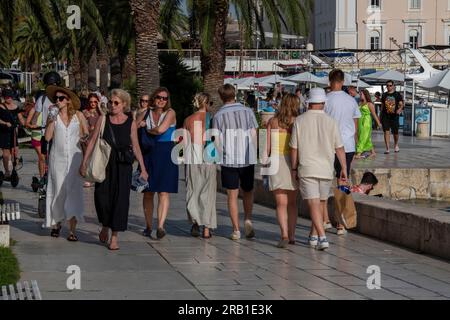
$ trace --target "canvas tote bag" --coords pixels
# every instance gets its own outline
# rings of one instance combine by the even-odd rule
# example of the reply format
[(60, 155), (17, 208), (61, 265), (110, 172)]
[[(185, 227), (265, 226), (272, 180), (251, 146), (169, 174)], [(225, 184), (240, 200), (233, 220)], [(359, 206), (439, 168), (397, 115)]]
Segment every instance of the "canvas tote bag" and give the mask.
[(353, 198), (351, 194), (348, 195), (336, 188), (334, 192), (335, 200), (335, 211), (336, 217), (340, 223), (344, 225), (346, 229), (353, 229), (357, 227), (357, 212), (355, 204)]
[(111, 151), (111, 147), (103, 138), (103, 133), (105, 128), (106, 122), (106, 116), (103, 116), (101, 128), (98, 136), (96, 140), (94, 148), (91, 156), (88, 162), (87, 168), (86, 175), (85, 179), (90, 182), (101, 183), (105, 180), (106, 176), (106, 168), (108, 164), (110, 156)]

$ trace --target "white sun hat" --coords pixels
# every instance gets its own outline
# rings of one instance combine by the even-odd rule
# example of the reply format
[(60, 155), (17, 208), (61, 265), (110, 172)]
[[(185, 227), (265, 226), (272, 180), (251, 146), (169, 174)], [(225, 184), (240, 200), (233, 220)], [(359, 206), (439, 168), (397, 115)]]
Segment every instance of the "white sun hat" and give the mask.
[(327, 100), (327, 96), (325, 90), (321, 88), (314, 88), (310, 90), (309, 95), (307, 102), (308, 104), (317, 103), (325, 103)]

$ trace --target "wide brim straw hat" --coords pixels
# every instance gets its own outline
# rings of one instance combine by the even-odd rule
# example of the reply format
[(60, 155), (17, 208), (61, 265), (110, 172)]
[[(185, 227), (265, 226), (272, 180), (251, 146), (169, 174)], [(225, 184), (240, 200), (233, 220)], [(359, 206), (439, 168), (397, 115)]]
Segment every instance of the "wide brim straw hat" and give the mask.
[(57, 92), (61, 92), (65, 94), (70, 97), (70, 99), (73, 105), (76, 110), (79, 110), (81, 106), (81, 103), (79, 98), (76, 93), (67, 88), (60, 87), (58, 86), (51, 85), (47, 87), (46, 92), (47, 96), (50, 100), (52, 103), (56, 103), (56, 94)]

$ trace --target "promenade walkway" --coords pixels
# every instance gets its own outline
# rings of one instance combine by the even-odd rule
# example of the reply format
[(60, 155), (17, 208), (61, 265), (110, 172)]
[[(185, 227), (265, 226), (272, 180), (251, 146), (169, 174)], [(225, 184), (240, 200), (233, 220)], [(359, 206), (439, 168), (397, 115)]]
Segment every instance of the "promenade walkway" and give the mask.
[[(275, 247), (280, 235), (273, 209), (254, 205), (254, 225), (258, 236), (254, 241), (244, 240), (234, 242), (228, 239), (231, 229), (224, 195), (219, 194), (217, 201), (219, 227), (211, 240), (195, 239), (189, 236), (190, 227), (184, 209), (185, 194), (183, 174), (180, 181), (180, 193), (173, 197), (167, 226), (168, 236), (161, 241), (141, 237), (144, 221), (140, 196), (132, 192), (129, 231), (120, 236), (121, 251), (111, 252), (98, 242), (98, 226), (93, 203), (93, 189), (85, 190), (86, 222), (80, 225), (79, 233), (80, 243), (69, 243), (66, 239), (68, 229), (63, 229), (61, 239), (50, 239), (49, 230), (41, 229), (42, 221), (36, 217), (37, 196), (28, 185), (35, 170), (35, 154), (30, 150), (24, 150), (25, 167), (20, 171), (21, 183), (15, 191), (6, 183), (0, 190), (4, 199), (21, 202), (23, 220), (12, 223), (11, 236), (16, 242), (13, 248), (19, 260), (22, 272), (22, 280), (37, 280), (44, 299), (171, 299), (179, 300), (194, 299), (250, 299), (254, 300), (281, 299), (450, 299), (450, 263), (435, 258), (422, 255), (360, 235), (351, 233), (344, 237), (329, 233), (331, 248), (325, 252), (315, 251), (306, 245), (310, 221), (300, 219), (297, 230), (297, 244), (284, 251)], [(436, 165), (450, 162), (448, 154), (449, 141), (444, 140), (425, 146), (412, 147), (402, 138), (402, 152), (394, 157), (398, 160), (383, 160), (386, 156), (380, 154), (376, 161), (408, 165), (411, 161), (407, 157), (418, 155), (414, 163), (418, 165), (429, 158)], [(65, 270), (73, 264), (81, 268), (81, 290), (69, 291), (66, 286), (68, 275)], [(369, 290), (366, 285), (368, 277), (367, 268), (373, 264), (381, 268), (381, 290)], [(434, 156), (429, 153), (434, 149)]]

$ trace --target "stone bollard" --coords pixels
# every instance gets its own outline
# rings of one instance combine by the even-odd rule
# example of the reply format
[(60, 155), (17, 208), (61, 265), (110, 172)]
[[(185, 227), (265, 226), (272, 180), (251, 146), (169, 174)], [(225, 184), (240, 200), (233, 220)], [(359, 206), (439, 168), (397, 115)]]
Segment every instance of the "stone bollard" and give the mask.
[(429, 136), (429, 122), (418, 122), (417, 124), (416, 137), (419, 138), (428, 138)]
[(4, 247), (8, 248), (10, 245), (10, 226), (5, 224), (4, 225), (0, 224), (0, 247)]

